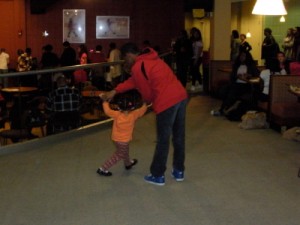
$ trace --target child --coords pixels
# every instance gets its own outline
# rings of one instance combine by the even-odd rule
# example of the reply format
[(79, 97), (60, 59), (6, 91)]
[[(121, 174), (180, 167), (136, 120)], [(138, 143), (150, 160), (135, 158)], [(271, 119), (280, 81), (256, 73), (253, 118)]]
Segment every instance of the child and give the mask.
[(107, 160), (106, 160), (102, 166), (98, 168), (97, 173), (102, 176), (111, 176), (112, 174), (108, 169), (114, 165), (120, 160), (124, 160), (125, 169), (130, 170), (133, 166), (137, 164), (137, 159), (130, 159), (129, 154), (129, 143), (132, 139), (132, 135), (134, 127), (135, 121), (140, 117), (146, 112), (147, 108), (146, 104), (143, 104), (141, 108), (135, 109), (134, 103), (129, 98), (125, 96), (121, 97), (117, 102), (117, 110), (113, 110), (110, 105), (106, 100), (103, 95), (100, 95), (103, 101), (103, 108), (106, 115), (114, 119), (113, 123), (112, 134), (112, 139), (115, 143), (117, 149), (111, 157)]

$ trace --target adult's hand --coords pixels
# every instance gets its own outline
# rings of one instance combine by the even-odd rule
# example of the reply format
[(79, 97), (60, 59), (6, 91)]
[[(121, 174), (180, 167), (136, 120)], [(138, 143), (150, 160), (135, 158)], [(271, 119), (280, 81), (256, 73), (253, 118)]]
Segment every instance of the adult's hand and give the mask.
[(105, 101), (109, 101), (115, 96), (116, 92), (115, 90), (112, 90), (108, 92), (105, 92), (99, 95), (100, 98)]

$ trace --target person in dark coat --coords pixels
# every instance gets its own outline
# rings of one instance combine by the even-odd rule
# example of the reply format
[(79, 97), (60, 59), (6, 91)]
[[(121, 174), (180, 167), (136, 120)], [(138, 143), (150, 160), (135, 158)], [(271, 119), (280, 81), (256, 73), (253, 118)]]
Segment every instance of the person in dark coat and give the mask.
[[(60, 65), (63, 67), (67, 66), (71, 66), (76, 65), (76, 53), (75, 49), (71, 47), (70, 43), (67, 41), (66, 40), (63, 44), (64, 50), (61, 56), (60, 61)], [(64, 74), (67, 79), (71, 81), (70, 82), (72, 85), (74, 82), (73, 71), (65, 71)]]

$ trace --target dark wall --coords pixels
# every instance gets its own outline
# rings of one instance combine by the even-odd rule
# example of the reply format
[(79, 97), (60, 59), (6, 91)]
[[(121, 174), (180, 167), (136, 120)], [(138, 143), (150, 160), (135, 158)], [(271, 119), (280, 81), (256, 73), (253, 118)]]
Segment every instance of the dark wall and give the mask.
[[(94, 48), (97, 44), (101, 44), (105, 53), (107, 53), (109, 43), (113, 41), (119, 46), (129, 41), (133, 41), (140, 45), (146, 39), (150, 41), (153, 46), (158, 46), (163, 50), (170, 49), (171, 39), (177, 36), (180, 30), (184, 28), (184, 1), (182, 0), (130, 0), (66, 0), (56, 1), (47, 8), (43, 14), (32, 14), (30, 4), (30, 0), (26, 0), (26, 46), (23, 47), (31, 47), (33, 52), (33, 56), (40, 58), (42, 46), (51, 43), (54, 47), (54, 51), (60, 55), (62, 51), (63, 33), (63, 28), (62, 15), (63, 9), (85, 9), (86, 13), (86, 44), (89, 49)], [(96, 39), (96, 16), (130, 16), (130, 39)], [(43, 37), (42, 34), (46, 30), (51, 34), (47, 37)], [(75, 47), (79, 44), (71, 44)]]

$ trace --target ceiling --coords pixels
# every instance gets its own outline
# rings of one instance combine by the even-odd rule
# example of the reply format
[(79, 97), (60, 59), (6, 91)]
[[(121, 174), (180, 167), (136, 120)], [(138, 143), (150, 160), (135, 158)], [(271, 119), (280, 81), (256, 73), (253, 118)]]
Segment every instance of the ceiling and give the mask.
[(184, 0), (185, 10), (187, 12), (192, 11), (192, 9), (196, 9), (200, 8), (204, 9), (209, 12), (213, 11), (214, 0)]

